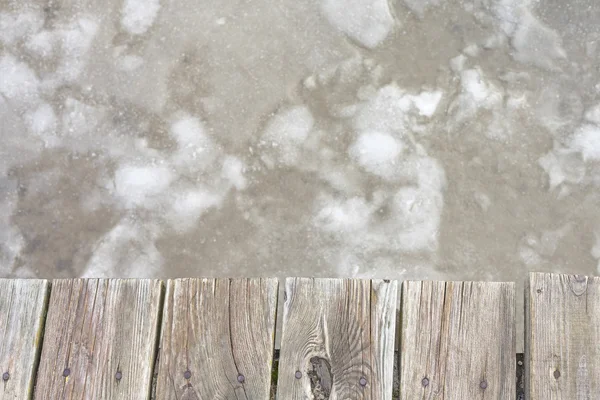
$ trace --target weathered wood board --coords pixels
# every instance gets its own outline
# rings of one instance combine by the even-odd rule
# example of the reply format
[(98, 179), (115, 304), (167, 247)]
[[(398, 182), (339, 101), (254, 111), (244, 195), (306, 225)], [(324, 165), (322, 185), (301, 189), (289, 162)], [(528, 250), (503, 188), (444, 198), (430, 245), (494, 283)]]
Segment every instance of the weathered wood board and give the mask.
[(600, 399), (600, 277), (533, 273), (530, 277), (529, 286), (526, 290), (526, 371), (527, 375), (526, 388), (530, 400), (591, 400)]
[(35, 373), (41, 349), (43, 328), (49, 290), (49, 284), (47, 280), (5, 279), (0, 279), (0, 400), (30, 399), (33, 393)]
[(162, 296), (162, 282), (155, 280), (134, 280), (76, 279), (53, 281), (46, 323), (44, 340), (35, 392), (35, 399), (149, 399), (151, 392), (152, 370), (156, 353)]
[(513, 283), (443, 282), (404, 282), (402, 289), (402, 304), (400, 380), (400, 399), (406, 400), (427, 399), (514, 399), (516, 395), (515, 338), (515, 292)]
[(166, 400), (195, 399), (248, 399), (265, 400), (269, 398), (273, 352), (278, 283), (277, 279), (180, 279), (168, 281), (160, 344), (156, 399)]
[(277, 398), (282, 400), (327, 399), (361, 399), (386, 400), (392, 397), (394, 344), (396, 324), (397, 282), (376, 280), (287, 278), (286, 283), (281, 352), (278, 375)]

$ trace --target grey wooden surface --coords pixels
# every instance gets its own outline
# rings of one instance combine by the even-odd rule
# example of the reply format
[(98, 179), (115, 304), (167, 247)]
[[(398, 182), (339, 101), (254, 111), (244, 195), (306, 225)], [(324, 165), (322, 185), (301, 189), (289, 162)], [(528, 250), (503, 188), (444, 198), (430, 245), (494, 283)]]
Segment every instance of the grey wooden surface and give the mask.
[(526, 291), (526, 369), (529, 374), (526, 384), (530, 400), (600, 400), (600, 278), (568, 275), (532, 273), (530, 277), (530, 283)]
[(30, 280), (20, 279), (14, 280), (0, 279), (0, 400), (24, 400), (32, 398), (35, 373), (42, 342), (42, 334), (49, 290), (49, 283), (45, 280)]
[(35, 395), (35, 399), (149, 399), (151, 391), (152, 371), (157, 346), (162, 290), (162, 282), (155, 280), (76, 280), (53, 280)]
[(402, 289), (402, 313), (400, 377), (400, 399), (406, 400), (429, 399), (492, 399), (507, 400), (516, 398), (515, 339), (515, 296), (514, 283), (447, 282), (404, 282)]
[(273, 352), (278, 283), (277, 279), (177, 279), (168, 282), (164, 309), (157, 381), (156, 399), (166, 400), (219, 399), (248, 399), (265, 400), (269, 398)]
[(288, 278), (286, 282), (282, 337), (278, 376), (277, 398), (281, 400), (318, 399), (324, 398), (333, 400), (358, 399), (387, 400), (392, 397), (394, 341), (396, 322), (397, 282), (376, 280)]

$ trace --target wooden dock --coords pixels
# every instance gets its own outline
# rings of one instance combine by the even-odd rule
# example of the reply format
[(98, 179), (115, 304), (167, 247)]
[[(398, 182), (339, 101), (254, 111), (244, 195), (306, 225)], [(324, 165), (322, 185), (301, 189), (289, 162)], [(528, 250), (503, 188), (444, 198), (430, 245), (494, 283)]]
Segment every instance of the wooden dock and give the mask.
[[(261, 279), (89, 280), (0, 280), (0, 400), (45, 399), (168, 399), (178, 400), (217, 399), (337, 399), (407, 400), (434, 399), (600, 400), (600, 278), (579, 276), (531, 273), (525, 295), (525, 354), (515, 354), (515, 284), (511, 283), (289, 278), (280, 283), (285, 286), (284, 299), (278, 298), (278, 279)], [(274, 350), (277, 302), (284, 302), (280, 350)]]

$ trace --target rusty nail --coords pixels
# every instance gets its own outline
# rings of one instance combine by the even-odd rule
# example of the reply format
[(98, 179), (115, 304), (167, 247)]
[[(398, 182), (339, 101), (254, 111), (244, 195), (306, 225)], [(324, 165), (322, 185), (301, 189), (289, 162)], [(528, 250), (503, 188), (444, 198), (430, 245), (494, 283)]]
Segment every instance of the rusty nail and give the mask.
[(426, 377), (422, 379), (422, 384), (425, 388), (426, 387), (429, 385), (429, 379)]
[(302, 373), (300, 371), (296, 371), (295, 373), (295, 377), (296, 379), (300, 379), (302, 377)]
[(244, 383), (245, 381), (245, 377), (243, 376), (245, 375), (239, 374), (237, 378), (237, 381), (240, 383)]
[(120, 381), (122, 378), (122, 373), (119, 371), (117, 371), (115, 375), (115, 379), (118, 381)]
[(558, 369), (554, 371), (553, 375), (555, 379), (559, 379), (561, 375), (560, 371)]
[(184, 377), (187, 381), (188, 380), (191, 378), (191, 372), (188, 370), (187, 369), (184, 373)]
[(361, 377), (359, 381), (359, 384), (364, 387), (364, 385), (365, 387), (367, 383), (367, 379), (363, 377)]
[(71, 372), (69, 368), (65, 368), (63, 372), (63, 377), (67, 377), (69, 376)]
[(10, 378), (10, 374), (8, 372), (4, 372), (2, 375), (3, 382), (4, 381), (8, 381)]
[(485, 390), (488, 386), (487, 382), (484, 380), (483, 379), (480, 383), (480, 388)]

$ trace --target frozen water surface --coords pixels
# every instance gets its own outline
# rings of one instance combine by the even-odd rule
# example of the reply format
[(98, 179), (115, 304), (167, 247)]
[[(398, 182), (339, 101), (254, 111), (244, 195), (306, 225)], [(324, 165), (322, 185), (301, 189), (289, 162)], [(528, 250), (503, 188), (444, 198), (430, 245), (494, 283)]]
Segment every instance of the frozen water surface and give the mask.
[(254, 1), (74, 0), (3, 0), (0, 7), (0, 277), (344, 276), (413, 279), (523, 280), (529, 270), (599, 274), (600, 243), (600, 2), (589, 0), (363, 0)]

